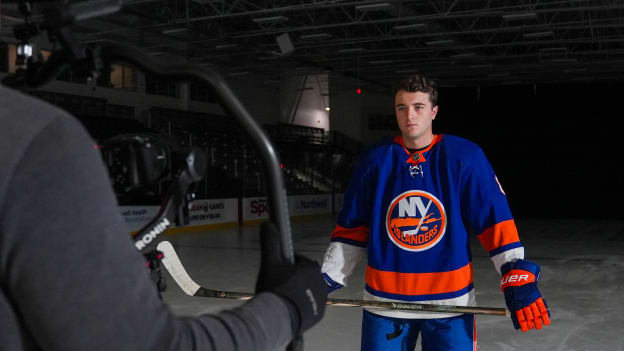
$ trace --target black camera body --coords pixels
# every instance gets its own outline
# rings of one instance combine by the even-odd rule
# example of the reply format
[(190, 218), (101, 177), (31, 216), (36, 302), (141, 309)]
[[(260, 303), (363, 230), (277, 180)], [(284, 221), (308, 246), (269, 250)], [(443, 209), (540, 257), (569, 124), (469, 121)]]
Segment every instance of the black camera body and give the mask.
[(206, 167), (206, 162), (203, 152), (196, 148), (185, 148), (177, 146), (174, 141), (169, 141), (159, 135), (143, 133), (145, 134), (124, 134), (111, 138), (100, 145), (101, 154), (108, 169), (112, 185), (116, 193), (120, 195), (135, 191), (143, 190), (160, 181), (173, 180), (182, 173), (187, 177), (189, 182), (195, 182), (203, 177)]
[(171, 166), (175, 163), (172, 159), (176, 156), (171, 145), (157, 136), (145, 134), (128, 134), (117, 136), (101, 144), (100, 148), (103, 159), (108, 169), (112, 185), (116, 193), (120, 194), (141, 188), (172, 176), (173, 170)]

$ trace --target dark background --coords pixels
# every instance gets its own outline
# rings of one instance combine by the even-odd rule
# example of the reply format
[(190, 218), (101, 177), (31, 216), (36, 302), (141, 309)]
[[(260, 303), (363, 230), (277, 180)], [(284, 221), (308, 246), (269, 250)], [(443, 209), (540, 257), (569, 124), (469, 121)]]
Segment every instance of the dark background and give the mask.
[(434, 125), (434, 132), (453, 134), (464, 137), (477, 143), (484, 149), (508, 197), (515, 218), (569, 218), (624, 219), (621, 202), (624, 195), (623, 143), (620, 128), (621, 122), (624, 85), (620, 83), (597, 84), (516, 85), (475, 88), (440, 88), (439, 112)]

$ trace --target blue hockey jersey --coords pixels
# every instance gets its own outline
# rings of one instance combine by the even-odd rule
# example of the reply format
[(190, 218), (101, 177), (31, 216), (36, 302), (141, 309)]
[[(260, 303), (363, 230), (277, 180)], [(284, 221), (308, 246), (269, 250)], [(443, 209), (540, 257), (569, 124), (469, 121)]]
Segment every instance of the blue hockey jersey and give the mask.
[[(399, 301), (470, 306), (475, 305), (472, 261), (469, 242), (469, 231), (476, 233), (481, 244), (486, 248), (498, 272), (503, 263), (524, 257), (524, 249), (519, 240), (516, 227), (503, 190), (482, 150), (473, 142), (451, 135), (435, 135), (432, 143), (425, 149), (411, 154), (405, 147), (401, 136), (386, 140), (368, 150), (360, 159), (354, 170), (339, 218), (324, 259), (322, 270), (338, 283), (345, 284), (345, 279), (363, 256), (367, 255), (364, 298), (385, 301)], [(370, 309), (373, 313), (402, 318), (438, 318), (450, 316), (431, 313)]]

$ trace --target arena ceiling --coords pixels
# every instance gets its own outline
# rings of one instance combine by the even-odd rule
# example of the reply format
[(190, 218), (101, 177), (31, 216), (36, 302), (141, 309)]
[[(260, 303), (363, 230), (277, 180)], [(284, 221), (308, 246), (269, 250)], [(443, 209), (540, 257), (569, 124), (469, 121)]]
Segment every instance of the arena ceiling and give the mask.
[[(425, 0), (405, 1), (301, 0), (297, 1), (263, 0), (125, 0), (122, 11), (114, 15), (80, 23), (78, 29), (82, 39), (89, 41), (116, 41), (136, 45), (155, 56), (178, 57), (194, 63), (213, 66), (229, 78), (252, 76), (267, 83), (277, 82), (286, 74), (310, 74), (326, 72), (338, 77), (354, 78), (374, 86), (386, 87), (396, 78), (411, 72), (425, 72), (445, 86), (477, 86), (507, 84), (598, 81), (612, 81), (624, 78), (624, 0)], [(13, 8), (3, 5), (3, 39), (7, 37), (12, 18), (20, 17)]]

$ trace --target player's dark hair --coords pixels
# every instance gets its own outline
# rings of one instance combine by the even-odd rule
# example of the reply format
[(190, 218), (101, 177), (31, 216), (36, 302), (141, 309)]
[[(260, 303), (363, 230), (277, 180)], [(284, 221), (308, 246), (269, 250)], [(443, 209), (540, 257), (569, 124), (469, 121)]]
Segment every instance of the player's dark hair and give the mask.
[(402, 79), (395, 85), (394, 92), (395, 96), (398, 91), (404, 91), (412, 93), (417, 92), (428, 93), (433, 107), (437, 106), (438, 100), (438, 91), (436, 85), (434, 81), (422, 75), (418, 74), (414, 74), (405, 77)]

